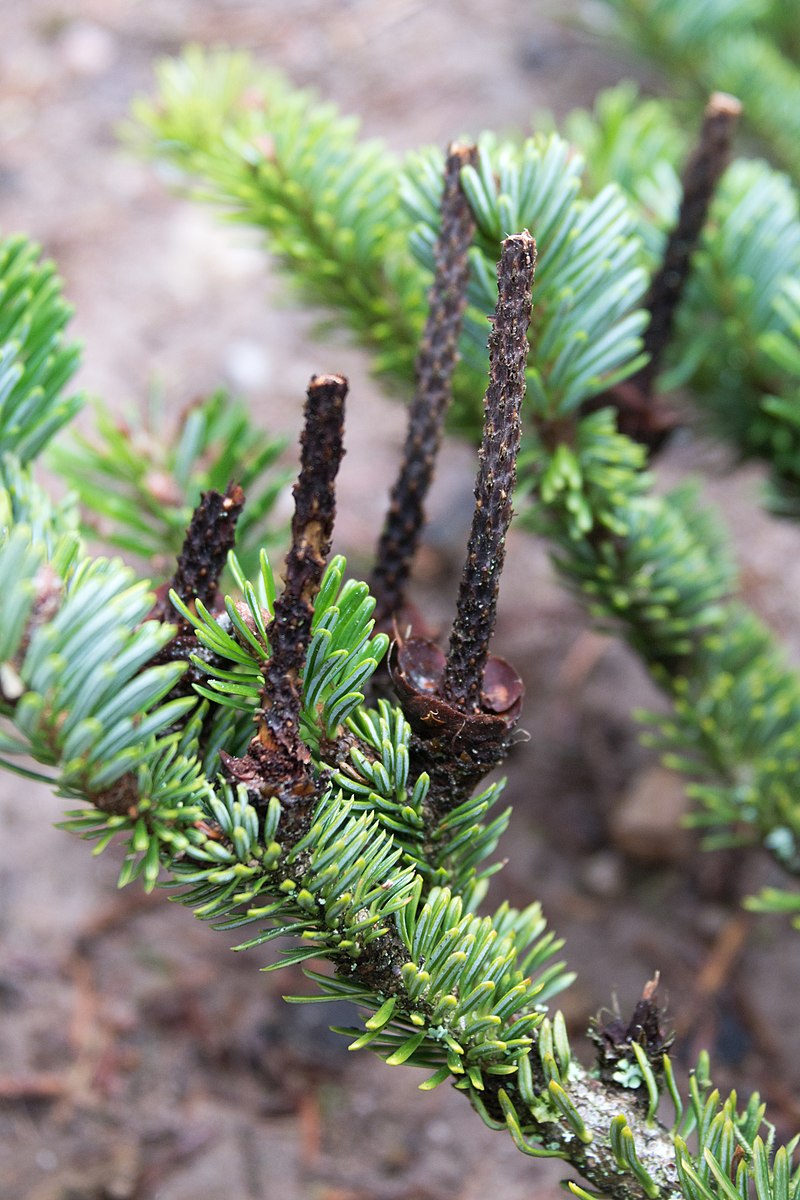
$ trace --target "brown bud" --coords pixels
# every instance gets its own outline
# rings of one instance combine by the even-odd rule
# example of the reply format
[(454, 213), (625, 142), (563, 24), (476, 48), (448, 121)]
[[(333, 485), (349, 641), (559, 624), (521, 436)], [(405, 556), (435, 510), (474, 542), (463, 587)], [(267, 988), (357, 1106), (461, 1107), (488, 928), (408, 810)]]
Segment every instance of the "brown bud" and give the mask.
[(440, 696), (447, 658), (436, 644), (420, 637), (396, 642), (390, 673), (395, 690), (404, 712), (414, 731), (423, 739), (440, 735), (461, 740), (465, 743), (505, 741), (509, 730), (516, 722), (521, 708), (524, 689), (521, 678), (505, 660), (491, 655), (487, 661), (481, 711), (467, 712)]

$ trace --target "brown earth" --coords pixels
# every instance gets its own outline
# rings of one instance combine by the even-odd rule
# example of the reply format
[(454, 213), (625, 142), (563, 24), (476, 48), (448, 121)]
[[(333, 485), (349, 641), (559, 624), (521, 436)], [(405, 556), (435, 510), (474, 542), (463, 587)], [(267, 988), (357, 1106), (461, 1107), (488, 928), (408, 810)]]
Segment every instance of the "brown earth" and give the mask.
[[(562, 113), (637, 67), (559, 18), (582, 15), (579, 4), (393, 0), (348, 2), (245, 0), (3, 0), (0, 48), (0, 226), (35, 235), (60, 265), (86, 350), (80, 384), (124, 409), (156, 387), (172, 409), (221, 382), (248, 397), (264, 426), (295, 435), (305, 382), (316, 371), (342, 370), (352, 378), (349, 436), (341, 487), (339, 541), (358, 568), (377, 531), (381, 506), (363, 501), (390, 478), (403, 428), (402, 410), (384, 400), (353, 347), (315, 338), (312, 317), (289, 307), (284, 282), (267, 268), (255, 236), (218, 227), (210, 213), (169, 196), (152, 171), (120, 150), (114, 131), (135, 93), (150, 88), (153, 60), (191, 41), (245, 46), (362, 118), (365, 131), (401, 149), (487, 127), (524, 128), (537, 108)], [(510, 1200), (555, 1196), (565, 1166), (530, 1162), (503, 1136), (488, 1132), (455, 1092), (418, 1093), (416, 1074), (349, 1053), (327, 1024), (348, 1022), (347, 1012), (284, 1005), (280, 996), (309, 988), (297, 972), (258, 975), (268, 954), (230, 955), (225, 939), (158, 895), (116, 891), (113, 850), (93, 861), (86, 846), (51, 827), (63, 805), (41, 789), (7, 776), (0, 795), (0, 939), (0, 1195), (6, 1200), (293, 1200), (476, 1200), (489, 1192)], [(497, 648), (521, 667), (529, 689), (523, 723), (530, 736), (510, 761), (509, 797), (517, 806), (496, 891), (521, 904), (540, 896), (580, 978), (563, 1002), (575, 1034), (616, 993), (628, 1009), (653, 971), (660, 968), (685, 1064), (707, 1044), (721, 1086), (760, 1087), (786, 1133), (800, 1127), (800, 1049), (795, 1019), (800, 970), (797, 938), (777, 922), (743, 917), (737, 899), (772, 877), (766, 863), (700, 852), (675, 823), (683, 804), (677, 784), (639, 745), (630, 709), (660, 700), (625, 648), (589, 632), (579, 611), (556, 585), (541, 546), (515, 534), (503, 591)], [(731, 469), (718, 449), (689, 441), (671, 448), (659, 470), (666, 483), (696, 470), (729, 520), (741, 558), (746, 596), (798, 652), (796, 529), (769, 521), (757, 507), (758, 472)], [(447, 445), (432, 506), (431, 547), (421, 563), (419, 592), (437, 619), (446, 620), (468, 509), (472, 452)]]

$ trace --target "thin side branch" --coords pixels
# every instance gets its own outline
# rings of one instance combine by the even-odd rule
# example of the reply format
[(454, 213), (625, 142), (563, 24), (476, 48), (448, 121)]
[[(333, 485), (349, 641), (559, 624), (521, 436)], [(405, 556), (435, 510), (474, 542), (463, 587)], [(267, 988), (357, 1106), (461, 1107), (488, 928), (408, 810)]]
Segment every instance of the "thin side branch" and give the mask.
[(432, 642), (419, 637), (398, 638), (390, 671), (394, 689), (413, 732), (413, 756), (418, 768), (429, 775), (430, 785), (425, 803), (425, 823), (430, 829), (470, 794), (475, 785), (506, 756), (522, 702), (523, 684), (511, 665), (487, 652), (495, 621), (497, 596), (504, 559), (506, 534), (512, 515), (512, 498), (520, 439), (519, 412), (524, 390), (536, 246), (529, 232), (506, 239), (498, 267), (498, 299), (489, 340), (490, 380), (485, 399), (484, 430), (475, 492), (476, 504), (448, 657)]
[(653, 395), (653, 385), (660, 369), (664, 353), (671, 339), (676, 312), (689, 276), (691, 257), (697, 245), (719, 180), (730, 160), (733, 140), (742, 106), (736, 98), (724, 93), (714, 93), (708, 102), (698, 142), (685, 166), (682, 178), (683, 196), (676, 225), (668, 237), (662, 264), (653, 279), (644, 306), (651, 317), (643, 341), (650, 360), (638, 372), (586, 406), (587, 410), (594, 410), (610, 403), (618, 409), (618, 426), (621, 431), (656, 452), (680, 422), (680, 417), (671, 407)]
[(376, 553), (376, 561), (370, 588), (377, 601), (376, 620), (386, 624), (403, 607), (407, 581), (424, 519), (424, 503), (432, 478), (441, 437), (444, 415), (451, 396), (452, 379), (458, 355), (458, 342), (466, 300), (468, 273), (468, 252), (475, 229), (474, 218), (460, 186), (460, 169), (477, 161), (476, 146), (452, 144), (448, 153), (441, 206), (441, 226), (435, 249), (435, 278), (429, 294), (428, 316), (416, 363), (416, 389), (409, 413), (409, 422), (399, 474), (391, 493), (389, 508)]
[(535, 240), (526, 232), (505, 239), (498, 269), (498, 300), (489, 344), (490, 380), (485, 399), (484, 426), (475, 491), (476, 502), (443, 681), (442, 696), (453, 705), (468, 712), (480, 712), (485, 669), (496, 618), (497, 599), (505, 555), (505, 539), (512, 515), (512, 500), (521, 432), (519, 411), (525, 391), (525, 375), (536, 251)]
[(741, 103), (733, 96), (718, 92), (711, 95), (706, 109), (698, 143), (687, 162), (682, 177), (683, 195), (676, 224), (669, 236), (662, 264), (652, 281), (646, 303), (651, 318), (644, 337), (644, 347), (651, 357), (639, 377), (643, 387), (649, 387), (657, 374), (663, 354), (670, 340), (676, 311), (687, 282), (691, 255), (696, 247), (719, 181), (730, 160), (734, 135), (742, 109)]
[(346, 379), (338, 375), (313, 376), (308, 389), (304, 429), (301, 439), (301, 468), (294, 490), (295, 509), (291, 530), (291, 546), (286, 558), (284, 588), (275, 605), (275, 613), (269, 631), (271, 653), (264, 667), (261, 716), (257, 733), (242, 760), (220, 754), (227, 774), (235, 782), (244, 783), (255, 806), (276, 794), (287, 809), (282, 827), (288, 832), (301, 829), (319, 790), (312, 768), (310, 754), (299, 735), (301, 697), (300, 678), (310, 639), (314, 600), (324, 572), (331, 542), (335, 512), (335, 481), (343, 454), (344, 403), (348, 388)]
[(265, 666), (264, 691), (265, 723), (269, 724), (269, 711), (276, 706), (284, 716), (299, 705), (298, 675), (304, 664), (310, 636), (314, 598), (319, 588), (330, 549), (335, 515), (335, 481), (344, 452), (343, 443), (344, 404), (348, 388), (346, 378), (338, 375), (319, 375), (310, 381), (304, 415), (305, 423), (301, 439), (301, 468), (293, 492), (295, 507), (291, 528), (291, 545), (286, 559), (284, 588), (276, 602), (274, 620), (270, 628), (271, 654)]

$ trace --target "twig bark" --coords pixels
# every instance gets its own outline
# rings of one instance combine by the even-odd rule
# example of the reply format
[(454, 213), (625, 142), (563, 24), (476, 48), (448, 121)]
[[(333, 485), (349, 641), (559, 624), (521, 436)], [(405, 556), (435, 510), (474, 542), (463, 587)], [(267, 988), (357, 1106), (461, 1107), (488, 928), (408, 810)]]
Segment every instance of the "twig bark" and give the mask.
[(669, 235), (661, 267), (653, 278), (646, 302), (650, 321), (644, 336), (644, 348), (651, 357), (637, 377), (643, 390), (650, 390), (672, 333), (676, 311), (688, 279), (691, 256), (696, 247), (719, 181), (730, 160), (734, 135), (742, 109), (740, 102), (733, 96), (718, 92), (711, 95), (706, 109), (698, 143), (687, 162), (682, 177), (682, 199), (676, 225)]
[(335, 512), (335, 481), (344, 452), (343, 443), (344, 406), (348, 386), (345, 378), (338, 375), (313, 376), (308, 388), (304, 428), (301, 438), (301, 470), (293, 491), (295, 506), (291, 529), (291, 545), (286, 558), (284, 588), (276, 602), (274, 619), (270, 627), (271, 654), (264, 667), (263, 714), (259, 735), (266, 744), (271, 736), (280, 736), (287, 720), (293, 722), (299, 710), (299, 673), (303, 667), (310, 637), (314, 598), (319, 588), (330, 550)]
[(498, 591), (505, 557), (505, 541), (512, 515), (512, 500), (521, 435), (520, 408), (525, 392), (525, 375), (536, 251), (534, 239), (526, 232), (506, 239), (498, 269), (498, 300), (489, 342), (490, 380), (485, 399), (483, 432), (475, 491), (475, 507), (443, 681), (443, 697), (466, 711), (479, 712), (489, 644), (495, 626)]
[(458, 355), (458, 342), (465, 305), (468, 274), (468, 252), (475, 229), (474, 217), (459, 184), (461, 168), (477, 161), (476, 146), (452, 144), (448, 154), (441, 207), (441, 227), (435, 250), (435, 276), (429, 295), (428, 317), (416, 362), (416, 384), (399, 473), (391, 493), (389, 508), (376, 553), (376, 563), (369, 586), (376, 600), (376, 621), (385, 626), (403, 608), (407, 581), (424, 519), (424, 505), (435, 467), (445, 412), (451, 396), (452, 379)]
[(698, 242), (719, 181), (730, 160), (733, 139), (742, 107), (736, 98), (724, 93), (713, 93), (708, 102), (698, 142), (687, 162), (682, 177), (683, 196), (677, 221), (668, 238), (661, 266), (653, 277), (644, 305), (651, 317), (642, 342), (650, 359), (637, 373), (593, 401), (588, 407), (593, 410), (611, 402), (617, 409), (619, 430), (656, 452), (680, 422), (678, 414), (662, 400), (653, 395), (653, 386), (672, 335), (676, 313), (690, 273), (691, 258)]
[(505, 552), (505, 540), (512, 513), (512, 498), (520, 436), (519, 409), (524, 392), (532, 286), (536, 252), (534, 239), (526, 232), (506, 239), (498, 269), (498, 298), (490, 340), (490, 381), (485, 400), (484, 430), (475, 492), (476, 504), (447, 660), (437, 646), (420, 638), (398, 639), (392, 673), (394, 688), (415, 735), (415, 761), (432, 779), (427, 799), (428, 817), (432, 825), (467, 796), (479, 780), (505, 757), (522, 702), (523, 684), (511, 665), (487, 653), (495, 622), (497, 597)]
[(294, 491), (295, 508), (291, 530), (291, 545), (286, 559), (284, 588), (275, 605), (275, 614), (269, 630), (271, 654), (264, 665), (261, 712), (257, 733), (242, 760), (221, 754), (227, 776), (246, 785), (252, 802), (259, 808), (265, 799), (277, 794), (286, 808), (282, 830), (302, 824), (318, 793), (318, 782), (312, 770), (310, 752), (299, 736), (300, 679), (310, 638), (314, 600), (322, 578), (330, 548), (335, 514), (335, 481), (343, 454), (343, 425), (347, 380), (339, 375), (313, 376), (308, 389), (304, 429), (301, 439), (301, 469)]
[(161, 590), (152, 615), (160, 620), (174, 622), (179, 619), (169, 600), (169, 592), (173, 589), (187, 606), (193, 609), (197, 599), (210, 610), (214, 603), (220, 578), (225, 567), (228, 554), (234, 545), (236, 524), (245, 504), (244, 492), (238, 484), (229, 483), (224, 495), (212, 490), (204, 493), (192, 516), (172, 579), (168, 585)]

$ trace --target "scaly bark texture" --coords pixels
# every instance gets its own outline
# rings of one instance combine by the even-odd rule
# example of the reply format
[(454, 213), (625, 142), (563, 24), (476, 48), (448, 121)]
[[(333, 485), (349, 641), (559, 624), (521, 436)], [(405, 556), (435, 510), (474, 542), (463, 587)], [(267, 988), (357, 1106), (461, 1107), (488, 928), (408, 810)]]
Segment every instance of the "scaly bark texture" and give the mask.
[(394, 689), (414, 735), (412, 759), (417, 771), (426, 771), (431, 781), (425, 804), (425, 820), (431, 828), (470, 794), (479, 781), (504, 758), (522, 705), (523, 683), (509, 663), (487, 653), (495, 622), (498, 589), (505, 556), (505, 540), (512, 513), (512, 498), (520, 440), (520, 408), (524, 389), (536, 248), (533, 238), (526, 232), (506, 239), (498, 269), (498, 298), (490, 340), (490, 380), (485, 399), (484, 426), (475, 491), (476, 503), (448, 657), (430, 640), (398, 637), (390, 670)]
[[(291, 528), (291, 544), (286, 558), (284, 588), (276, 601), (274, 620), (270, 628), (271, 655), (265, 666), (264, 701), (266, 710), (288, 708), (299, 703), (298, 675), (304, 664), (310, 636), (314, 600), (324, 572), (331, 543), (335, 513), (335, 481), (343, 455), (344, 406), (348, 388), (346, 379), (338, 375), (321, 375), (312, 377), (307, 394), (304, 429), (301, 438), (301, 469), (293, 491), (295, 507)], [(281, 701), (288, 685), (293, 700)]]
[(211, 652), (197, 641), (193, 627), (171, 604), (170, 593), (173, 589), (187, 607), (195, 612), (197, 600), (212, 611), (218, 602), (218, 585), (227, 561), (228, 552), (235, 546), (236, 523), (245, 505), (244, 492), (238, 484), (229, 483), (224, 495), (213, 490), (203, 494), (191, 518), (173, 576), (169, 582), (158, 588), (150, 618), (177, 625), (176, 633), (155, 658), (152, 665), (180, 661), (190, 664), (169, 695), (173, 698), (192, 694), (194, 684), (204, 682), (204, 673), (191, 661), (194, 654), (210, 661)]
[(219, 580), (225, 567), (229, 551), (234, 548), (236, 523), (245, 505), (244, 492), (238, 484), (230, 483), (224, 495), (212, 490), (204, 493), (191, 518), (172, 580), (160, 593), (152, 614), (158, 620), (174, 622), (180, 619), (169, 601), (169, 592), (173, 589), (184, 603), (193, 610), (197, 599), (209, 610), (214, 606)]
[(474, 218), (460, 186), (460, 169), (477, 161), (476, 146), (452, 144), (448, 153), (441, 206), (441, 226), (435, 249), (435, 276), (429, 295), (428, 317), (416, 362), (416, 389), (409, 413), (409, 422), (399, 474), (391, 493), (389, 509), (376, 552), (376, 562), (371, 581), (371, 590), (376, 599), (376, 621), (387, 626), (404, 605), (406, 584), (424, 520), (424, 505), (435, 467), (445, 413), (451, 395), (452, 379), (458, 356), (457, 349), (465, 305), (468, 276), (468, 252), (475, 229)]

